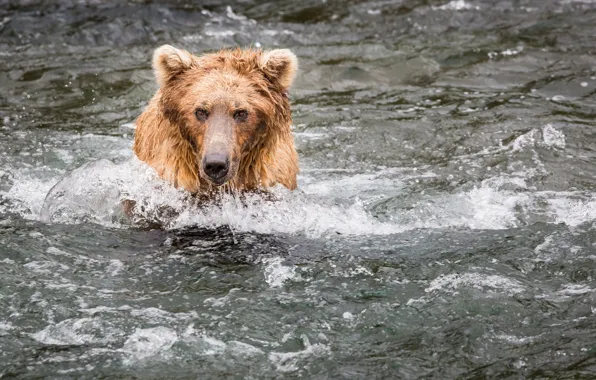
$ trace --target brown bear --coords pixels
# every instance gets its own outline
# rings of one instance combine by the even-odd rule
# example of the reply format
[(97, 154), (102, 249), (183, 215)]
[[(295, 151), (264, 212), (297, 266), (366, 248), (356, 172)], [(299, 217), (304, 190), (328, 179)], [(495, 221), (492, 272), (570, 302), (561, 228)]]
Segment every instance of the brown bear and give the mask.
[(155, 50), (153, 58), (153, 68), (159, 88), (147, 107), (137, 120), (134, 147), (136, 156), (154, 168), (161, 177), (175, 186), (196, 194), (209, 195), (219, 186), (226, 184), (233, 190), (239, 192), (265, 189), (279, 183), (292, 190), (296, 188), (296, 178), (298, 171), (298, 159), (291, 130), (291, 113), (288, 92), (297, 71), (297, 58), (290, 50), (282, 49), (267, 51), (248, 49), (223, 50), (215, 53), (198, 56), (165, 44)]

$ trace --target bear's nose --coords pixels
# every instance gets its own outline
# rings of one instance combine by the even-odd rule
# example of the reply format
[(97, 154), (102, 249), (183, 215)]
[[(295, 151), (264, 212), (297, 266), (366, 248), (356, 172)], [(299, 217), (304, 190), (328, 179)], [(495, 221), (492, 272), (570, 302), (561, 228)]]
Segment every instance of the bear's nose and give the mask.
[(228, 172), (229, 166), (229, 161), (227, 156), (222, 154), (210, 154), (204, 157), (203, 164), (203, 170), (210, 178), (214, 180), (218, 180), (226, 176)]

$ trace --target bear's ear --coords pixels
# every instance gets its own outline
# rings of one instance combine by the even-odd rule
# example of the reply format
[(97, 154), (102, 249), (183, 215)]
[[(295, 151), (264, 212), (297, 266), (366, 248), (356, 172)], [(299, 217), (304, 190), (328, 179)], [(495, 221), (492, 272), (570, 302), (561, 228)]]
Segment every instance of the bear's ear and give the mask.
[(192, 67), (196, 64), (196, 61), (192, 54), (185, 50), (177, 49), (170, 45), (163, 45), (156, 49), (153, 56), (153, 60), (152, 64), (156, 80), (160, 87), (164, 86), (171, 78)]
[(280, 84), (283, 89), (288, 89), (292, 84), (297, 71), (298, 63), (297, 56), (288, 49), (277, 49), (265, 52), (261, 57), (260, 64), (261, 68), (268, 77), (276, 80)]

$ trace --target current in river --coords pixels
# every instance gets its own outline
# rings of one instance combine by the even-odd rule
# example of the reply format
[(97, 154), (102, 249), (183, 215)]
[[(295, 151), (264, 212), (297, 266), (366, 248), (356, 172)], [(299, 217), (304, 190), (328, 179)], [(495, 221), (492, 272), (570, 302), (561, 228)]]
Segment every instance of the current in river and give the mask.
[[(126, 378), (155, 379), (596, 379), (596, 2), (588, 0), (403, 0), (205, 1), (190, 5), (183, 2), (17, 1), (0, 1), (0, 379), (65, 379)], [(301, 170), (297, 192), (273, 189), (276, 200), (226, 195), (217, 203), (197, 205), (132, 156), (134, 122), (157, 88), (150, 65), (152, 51), (165, 42), (198, 54), (229, 47), (289, 48), (299, 57), (300, 71), (290, 95)], [(176, 211), (161, 228), (130, 224), (117, 211), (118, 202), (129, 195), (141, 199), (146, 217), (160, 217), (164, 208)]]

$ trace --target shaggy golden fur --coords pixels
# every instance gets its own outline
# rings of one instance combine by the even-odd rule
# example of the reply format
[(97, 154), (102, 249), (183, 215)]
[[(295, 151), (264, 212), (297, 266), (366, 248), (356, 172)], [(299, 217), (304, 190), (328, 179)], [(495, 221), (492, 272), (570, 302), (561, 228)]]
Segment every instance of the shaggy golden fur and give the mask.
[(165, 44), (154, 52), (153, 65), (157, 83), (161, 86), (145, 110), (138, 118), (134, 144), (134, 151), (138, 158), (153, 167), (161, 177), (178, 187), (193, 193), (209, 194), (217, 184), (204, 171), (205, 152), (210, 149), (225, 151), (229, 160), (229, 172), (223, 181), (236, 191), (247, 191), (267, 188), (279, 183), (292, 190), (296, 188), (296, 176), (298, 172), (298, 159), (291, 130), (291, 112), (287, 92), (293, 81), (297, 67), (297, 58), (289, 50), (281, 49), (269, 51), (253, 50), (225, 50), (199, 57)]

